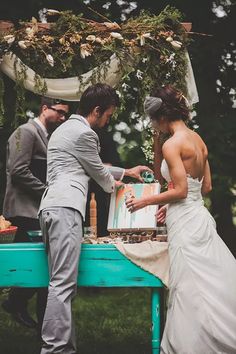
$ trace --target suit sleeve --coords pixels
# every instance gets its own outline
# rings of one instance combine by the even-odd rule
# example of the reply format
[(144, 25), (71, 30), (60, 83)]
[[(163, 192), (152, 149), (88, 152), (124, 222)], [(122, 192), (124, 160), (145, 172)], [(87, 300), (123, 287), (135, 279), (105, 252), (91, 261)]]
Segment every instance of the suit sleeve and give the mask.
[(106, 166), (107, 168), (114, 178), (114, 179), (119, 180), (121, 181), (123, 178), (125, 173), (125, 169), (119, 167), (113, 166)]
[[(77, 157), (87, 174), (93, 179), (102, 187), (105, 192), (110, 193), (114, 191), (114, 179), (108, 168), (104, 166), (99, 156), (98, 139), (97, 135), (91, 130), (81, 134), (78, 140), (77, 149)], [(119, 176), (120, 177), (122, 173), (120, 173)]]
[(36, 197), (40, 198), (45, 190), (45, 184), (41, 182), (38, 178), (33, 175), (30, 168), (32, 157), (35, 138), (35, 133), (25, 128), (18, 128), (15, 133), (10, 139), (8, 147), (8, 166), (12, 181), (12, 183), (23, 189), (27, 192), (32, 193)]

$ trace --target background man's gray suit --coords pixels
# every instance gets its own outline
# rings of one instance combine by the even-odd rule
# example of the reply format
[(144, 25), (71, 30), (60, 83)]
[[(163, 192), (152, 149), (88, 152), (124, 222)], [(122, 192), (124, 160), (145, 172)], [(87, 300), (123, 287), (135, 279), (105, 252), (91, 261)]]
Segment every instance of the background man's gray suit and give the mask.
[(91, 176), (106, 192), (111, 193), (114, 189), (114, 179), (121, 179), (125, 170), (115, 167), (104, 167), (98, 154), (100, 149), (98, 136), (90, 127), (86, 119), (78, 115), (73, 115), (52, 134), (48, 147), (48, 162), (47, 181), (48, 185), (43, 196), (40, 208), (40, 221), (43, 232), (44, 241), (47, 245), (50, 277), (48, 302), (43, 325), (42, 336), (44, 343), (41, 354), (55, 353), (74, 354), (76, 351), (71, 323), (71, 299), (76, 293), (79, 257), (83, 231), (82, 226), (82, 220), (85, 216), (85, 212), (89, 180)]
[[(15, 238), (15, 242), (29, 242), (27, 231), (40, 229), (38, 217), (38, 210), (41, 198), (45, 189), (46, 183), (46, 172), (47, 164), (46, 160), (48, 140), (44, 132), (38, 123), (34, 120), (30, 120), (29, 122), (18, 127), (9, 138), (7, 146), (7, 164), (6, 168), (7, 182), (3, 208), (3, 215), (12, 222), (13, 225), (18, 226), (18, 230)], [(40, 331), (45, 310), (47, 295), (47, 289), (37, 288), (39, 289), (27, 288), (15, 288), (10, 291), (8, 299), (2, 305), (6, 311), (12, 314), (17, 321), (29, 327), (36, 325), (27, 313), (27, 305), (28, 301), (34, 294), (37, 290), (37, 300), (36, 309), (39, 327)]]
[(42, 129), (34, 120), (30, 120), (29, 122), (19, 127), (11, 136), (8, 141), (7, 150), (7, 166), (6, 170), (7, 176), (7, 182), (5, 198), (4, 197), (3, 213), (6, 218), (11, 218), (19, 216), (35, 219), (37, 219), (38, 209), (42, 195), (45, 189), (46, 177), (46, 154), (48, 141)]

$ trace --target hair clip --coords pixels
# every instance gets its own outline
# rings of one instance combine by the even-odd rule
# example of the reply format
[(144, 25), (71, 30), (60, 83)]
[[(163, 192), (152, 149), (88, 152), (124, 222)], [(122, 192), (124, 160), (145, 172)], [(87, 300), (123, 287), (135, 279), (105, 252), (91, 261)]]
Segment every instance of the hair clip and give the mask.
[(162, 102), (163, 102), (161, 98), (157, 97), (148, 96), (145, 98), (144, 105), (144, 111), (150, 116), (154, 115), (156, 112), (161, 106)]
[(187, 98), (186, 98), (182, 93), (181, 98), (184, 98), (185, 102), (187, 107), (190, 107), (190, 104)]

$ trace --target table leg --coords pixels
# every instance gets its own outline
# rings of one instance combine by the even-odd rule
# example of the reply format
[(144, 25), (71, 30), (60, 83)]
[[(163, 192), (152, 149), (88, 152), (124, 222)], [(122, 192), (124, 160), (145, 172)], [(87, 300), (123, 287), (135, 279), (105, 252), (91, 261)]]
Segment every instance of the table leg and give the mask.
[(152, 297), (151, 301), (152, 311), (152, 354), (159, 354), (160, 352), (160, 294), (158, 288), (152, 288)]

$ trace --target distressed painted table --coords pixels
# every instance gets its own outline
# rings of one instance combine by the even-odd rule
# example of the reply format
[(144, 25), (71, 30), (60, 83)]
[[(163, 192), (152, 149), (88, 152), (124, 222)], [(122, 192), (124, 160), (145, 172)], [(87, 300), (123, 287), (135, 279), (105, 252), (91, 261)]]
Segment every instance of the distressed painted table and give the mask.
[[(160, 291), (163, 286), (161, 280), (137, 266), (130, 261), (118, 251), (114, 245), (91, 245), (83, 244), (82, 249), (79, 267), (78, 286), (87, 287), (147, 287), (151, 288), (152, 294), (151, 308), (152, 320), (152, 354), (158, 354), (160, 350)], [(18, 243), (16, 244), (0, 244), (0, 287), (9, 287), (13, 286), (26, 287), (45, 287), (48, 283), (48, 273), (47, 258), (43, 243)]]

